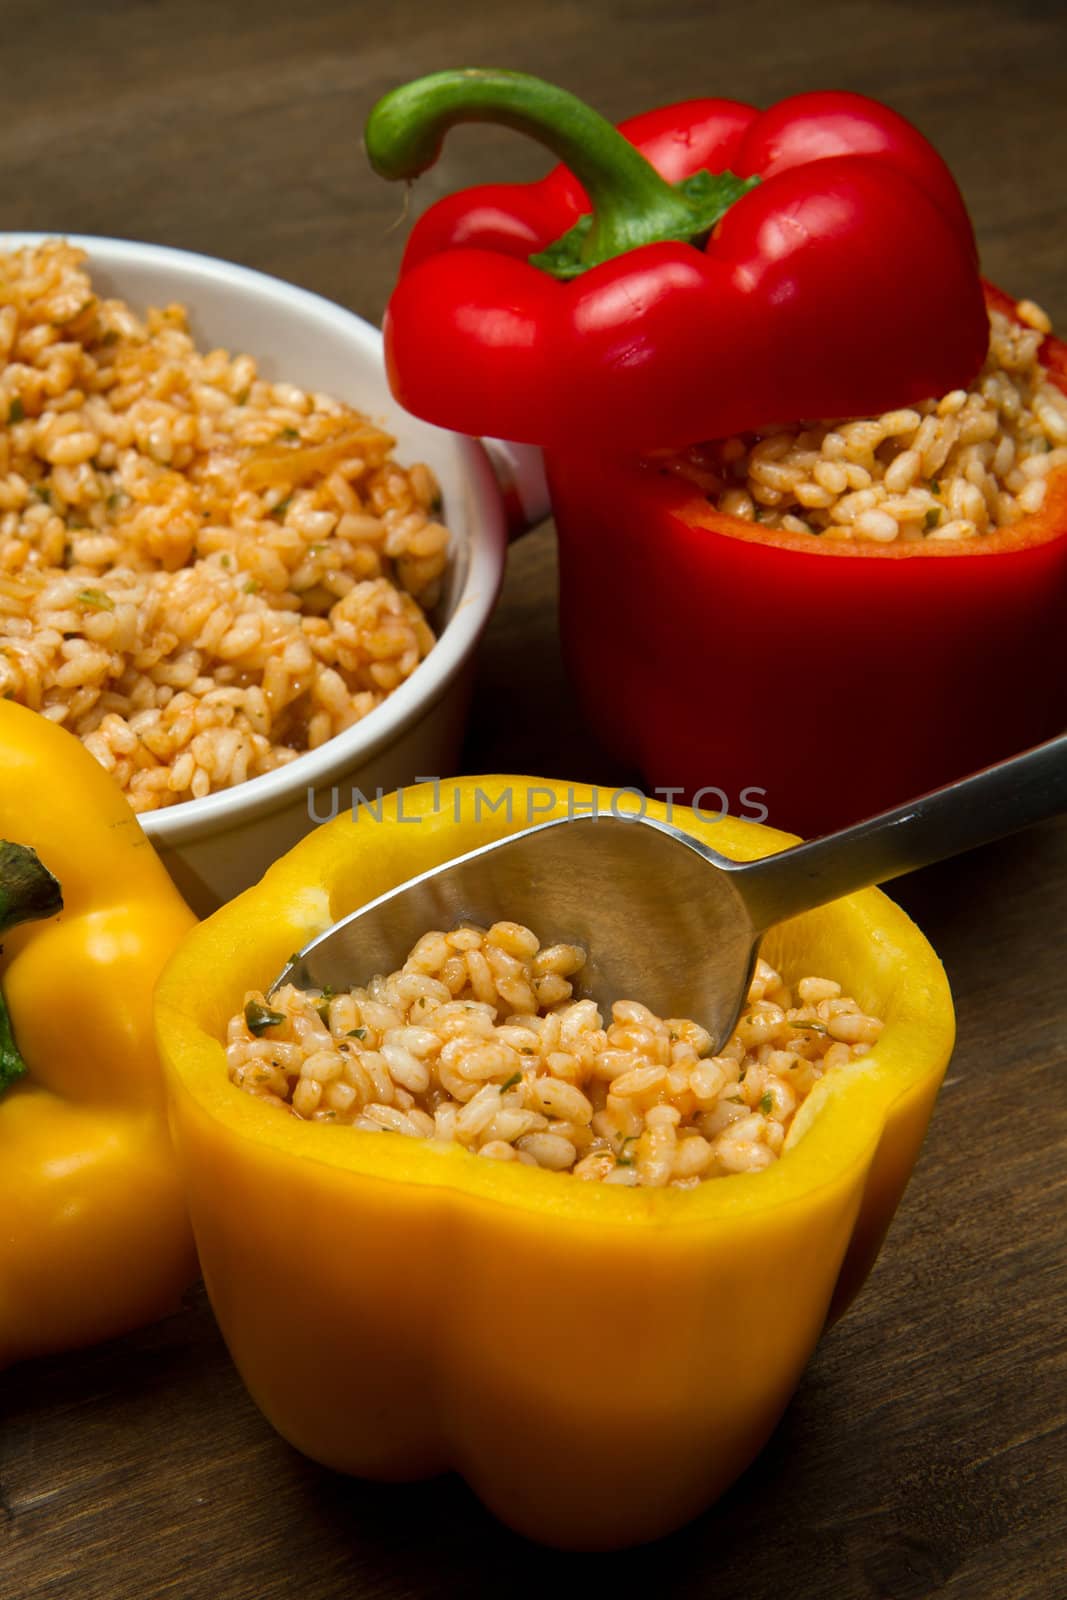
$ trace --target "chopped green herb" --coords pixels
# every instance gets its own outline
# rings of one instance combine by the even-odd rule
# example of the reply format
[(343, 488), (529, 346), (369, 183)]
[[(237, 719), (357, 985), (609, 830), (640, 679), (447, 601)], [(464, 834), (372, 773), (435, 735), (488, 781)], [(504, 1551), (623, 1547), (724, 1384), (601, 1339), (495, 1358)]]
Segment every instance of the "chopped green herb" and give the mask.
[(516, 1071), (499, 1087), (502, 1094), (522, 1082), (522, 1072)]
[(298, 965), (301, 960), (301, 952), (293, 952), (288, 958), (287, 965), (292, 966)]
[(353, 1037), (361, 1040), (365, 1038), (367, 1030), (361, 1027), (358, 1027), (347, 1031), (346, 1037)]
[(941, 493), (941, 486), (939, 480), (932, 478), (929, 481), (928, 486), (931, 493), (938, 495)]
[(1051, 453), (1054, 447), (1051, 439), (1047, 437), (1044, 440), (1044, 449), (1046, 453)]
[(250, 579), (244, 584), (243, 592), (250, 595), (258, 592), (260, 587), (259, 583), (255, 579)]
[(246, 1004), (244, 1012), (246, 1024), (250, 1032), (257, 1037), (261, 1035), (269, 1028), (278, 1026), (286, 1021), (284, 1013), (273, 1010), (263, 1002), (250, 1001)]
[(728, 1103), (736, 1104), (740, 1105), (745, 1103), (743, 1095), (733, 1095), (735, 1096), (726, 1097)]
[(765, 509), (761, 506), (755, 506), (753, 512), (753, 520), (757, 522), (761, 522), (766, 514)]
[(126, 497), (122, 492), (116, 491), (108, 495), (106, 501), (106, 506), (109, 511), (116, 511), (124, 504)]
[(738, 1078), (738, 1082), (742, 1083), (746, 1076), (748, 1068), (746, 1063), (740, 1067)]
[(16, 396), (11, 402), (9, 407), (8, 420), (9, 424), (15, 424), (25, 419), (25, 411), (23, 403), (20, 397)]
[(759, 1110), (765, 1115), (769, 1115), (773, 1108), (773, 1097), (770, 1092), (766, 1092), (762, 1096), (759, 1102)]
[(298, 430), (290, 426), (283, 428), (278, 436), (279, 438), (291, 440), (298, 440), (300, 437)]
[(102, 344), (108, 346), (112, 345), (118, 342), (120, 336), (117, 330), (113, 328), (109, 328), (104, 333), (101, 340)]
[(315, 1008), (320, 1018), (324, 1023), (329, 1024), (329, 1009), (330, 1003), (336, 991), (329, 984), (323, 987), (322, 992), (315, 1004)]
[(220, 557), (220, 565), (225, 569), (230, 569), (232, 566), (232, 558), (229, 554), (223, 553)]
[(788, 1025), (794, 1029), (808, 1030), (825, 1035), (828, 1031), (825, 1025), (816, 1021), (807, 1021), (801, 1020), (792, 1022)]
[(292, 496), (290, 495), (274, 506), (272, 514), (276, 517), (284, 519), (291, 504)]
[(942, 516), (942, 507), (934, 507), (927, 510), (924, 517), (924, 530), (928, 532), (935, 528), (940, 524)]
[(625, 1154), (628, 1144), (637, 1140), (639, 1135), (631, 1135), (623, 1138), (616, 1156), (616, 1165), (623, 1166), (630, 1166), (634, 1165), (634, 1158)]
[(248, 401), (250, 393), (250, 387), (245, 387), (239, 392), (235, 398), (235, 403), (239, 406), (244, 406)]
[(88, 588), (78, 592), (76, 598), (85, 605), (93, 609), (109, 612), (115, 610), (115, 602), (111, 597), (101, 590), (93, 588)]
[(47, 485), (35, 484), (32, 491), (36, 497), (44, 503), (51, 506), (53, 503), (51, 490)]

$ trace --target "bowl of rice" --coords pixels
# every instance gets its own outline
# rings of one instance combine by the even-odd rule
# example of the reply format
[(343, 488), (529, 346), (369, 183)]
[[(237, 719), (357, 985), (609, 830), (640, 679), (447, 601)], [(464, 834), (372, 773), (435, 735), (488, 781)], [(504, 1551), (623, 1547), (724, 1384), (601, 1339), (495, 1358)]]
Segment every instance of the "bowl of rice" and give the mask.
[(502, 494), (482, 445), (406, 417), (388, 396), (378, 331), (338, 305), (255, 271), (185, 251), (113, 239), (0, 234), (0, 691), (73, 731), (120, 784), (183, 892), (202, 911), (242, 889), (314, 824), (365, 795), (452, 770), (463, 733), (475, 650), (500, 588), (506, 539)]

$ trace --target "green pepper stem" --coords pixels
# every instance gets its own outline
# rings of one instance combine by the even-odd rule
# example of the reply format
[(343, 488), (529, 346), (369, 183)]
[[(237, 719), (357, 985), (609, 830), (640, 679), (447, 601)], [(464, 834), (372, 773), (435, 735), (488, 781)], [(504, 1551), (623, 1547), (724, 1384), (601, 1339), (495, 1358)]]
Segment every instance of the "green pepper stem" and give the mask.
[[(42, 863), (34, 850), (27, 846), (0, 839), (0, 934), (20, 923), (50, 917), (63, 909), (61, 885)], [(0, 991), (0, 1095), (26, 1073), (26, 1065), (17, 1047), (4, 998)]]
[(384, 178), (410, 180), (434, 165), (446, 132), (460, 122), (500, 123), (537, 140), (554, 153), (582, 184), (593, 206), (593, 223), (580, 248), (583, 259), (590, 265), (659, 239), (697, 238), (707, 228), (681, 191), (671, 186), (611, 123), (566, 91), (528, 74), (493, 69), (464, 69), (431, 74), (389, 92), (372, 110), (365, 129), (365, 146), (373, 168)]
[(62, 910), (63, 902), (60, 884), (42, 863), (34, 850), (27, 846), (0, 839), (0, 934), (20, 923), (50, 917)]
[(0, 1096), (15, 1082), (26, 1074), (27, 1067), (15, 1041), (8, 1012), (2, 991), (0, 991)]

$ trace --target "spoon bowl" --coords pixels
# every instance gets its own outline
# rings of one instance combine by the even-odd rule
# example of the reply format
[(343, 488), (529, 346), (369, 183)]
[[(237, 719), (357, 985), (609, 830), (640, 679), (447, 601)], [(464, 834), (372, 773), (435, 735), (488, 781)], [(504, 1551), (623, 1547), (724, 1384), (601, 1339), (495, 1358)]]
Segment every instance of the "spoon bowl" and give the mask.
[(614, 1000), (637, 997), (660, 1017), (692, 1017), (710, 1032), (716, 1053), (726, 1044), (744, 1004), (761, 937), (771, 926), (840, 897), (989, 841), (1067, 809), (1067, 734), (846, 830), (747, 863), (730, 860), (665, 821), (613, 811), (570, 816), (530, 827), (429, 870), (368, 903), (311, 941), (290, 962), (271, 986), (347, 989), (401, 967), (409, 951), (426, 932), (472, 922), (485, 928), (504, 917), (529, 925), (543, 942), (577, 943), (588, 953), (580, 988), (605, 1011)]
[(738, 886), (737, 865), (670, 824), (643, 817), (604, 812), (558, 819), (534, 826), (479, 848), (423, 874), (361, 908), (307, 945), (274, 983), (342, 990), (399, 967), (427, 929), (449, 930), (464, 923), (487, 927), (505, 915), (532, 926), (546, 941), (577, 944), (589, 953), (579, 978), (580, 992), (606, 1011), (613, 1000), (634, 996), (663, 1017), (695, 1016), (723, 1043), (737, 1020), (756, 957), (758, 933)]

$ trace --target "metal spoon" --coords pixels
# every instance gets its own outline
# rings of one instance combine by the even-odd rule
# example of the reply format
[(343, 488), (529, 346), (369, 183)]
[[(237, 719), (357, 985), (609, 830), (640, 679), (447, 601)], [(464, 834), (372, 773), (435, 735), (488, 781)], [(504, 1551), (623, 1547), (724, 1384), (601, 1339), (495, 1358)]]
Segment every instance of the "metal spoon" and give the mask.
[(366, 905), (308, 943), (274, 981), (304, 988), (349, 988), (399, 968), (418, 939), (429, 930), (510, 919), (531, 926), (543, 942), (579, 943), (590, 955), (581, 975), (581, 991), (607, 1008), (613, 999), (638, 998), (660, 1016), (691, 1016), (709, 1030), (718, 1050), (725, 1044), (743, 1006), (762, 935), (779, 922), (853, 892), (1004, 836), (1067, 809), (1067, 734), (847, 829), (751, 862), (735, 862), (664, 821), (600, 812), (537, 824), (429, 870)]

